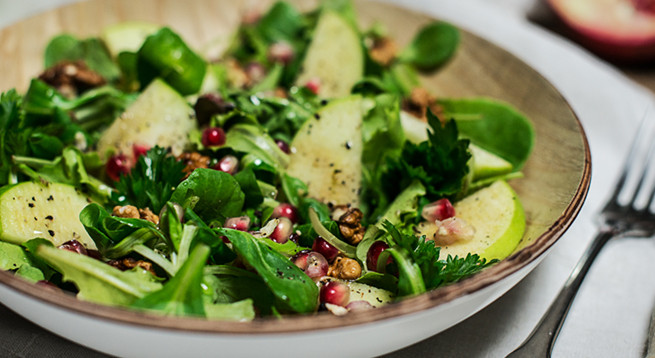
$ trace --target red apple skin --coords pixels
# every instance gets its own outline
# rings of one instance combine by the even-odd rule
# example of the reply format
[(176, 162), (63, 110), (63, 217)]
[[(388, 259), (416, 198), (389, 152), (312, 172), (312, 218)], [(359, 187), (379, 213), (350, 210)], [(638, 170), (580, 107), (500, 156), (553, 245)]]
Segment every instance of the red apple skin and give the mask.
[(623, 63), (644, 63), (655, 59), (655, 13), (652, 8), (644, 7), (644, 0), (622, 0), (621, 9), (617, 8), (617, 0), (548, 0), (548, 3), (565, 26), (572, 30), (574, 39), (598, 55), (611, 61)]

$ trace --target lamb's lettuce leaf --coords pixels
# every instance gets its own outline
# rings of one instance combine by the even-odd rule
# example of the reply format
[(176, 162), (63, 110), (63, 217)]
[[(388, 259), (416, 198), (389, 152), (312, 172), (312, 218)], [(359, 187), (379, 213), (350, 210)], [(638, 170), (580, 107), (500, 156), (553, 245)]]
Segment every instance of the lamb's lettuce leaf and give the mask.
[(83, 300), (110, 305), (126, 306), (149, 293), (160, 289), (161, 285), (151, 273), (138, 267), (129, 271), (121, 271), (103, 262), (87, 256), (56, 248), (50, 245), (41, 243), (34, 251), (35, 255), (49, 264), (62, 274), (65, 281), (73, 282), (79, 291), (77, 297)]

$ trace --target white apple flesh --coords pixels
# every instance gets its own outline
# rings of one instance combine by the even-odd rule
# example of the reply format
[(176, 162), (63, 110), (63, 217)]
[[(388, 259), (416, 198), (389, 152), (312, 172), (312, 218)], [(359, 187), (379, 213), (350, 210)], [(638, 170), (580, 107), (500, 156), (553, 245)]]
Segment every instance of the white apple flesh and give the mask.
[(571, 29), (579, 42), (598, 54), (610, 60), (626, 62), (640, 62), (655, 59), (655, 2), (648, 0), (547, 0), (550, 6), (567, 27)]

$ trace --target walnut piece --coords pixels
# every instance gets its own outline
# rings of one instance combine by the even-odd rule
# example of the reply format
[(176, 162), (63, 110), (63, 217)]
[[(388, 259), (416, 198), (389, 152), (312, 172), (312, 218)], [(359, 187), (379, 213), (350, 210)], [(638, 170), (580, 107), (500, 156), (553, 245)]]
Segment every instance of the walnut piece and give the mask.
[(130, 270), (136, 267), (139, 267), (149, 272), (154, 275), (156, 275), (155, 271), (154, 271), (152, 263), (142, 260), (137, 260), (130, 257), (115, 260), (111, 260), (106, 263), (122, 271)]
[(384, 66), (390, 65), (396, 57), (398, 50), (394, 40), (388, 37), (384, 37), (375, 39), (369, 53), (372, 59), (376, 62)]
[(76, 61), (63, 61), (45, 70), (38, 78), (56, 89), (65, 97), (72, 98), (87, 90), (104, 85), (106, 82), (102, 76), (88, 68), (82, 60)]
[(337, 221), (341, 234), (346, 241), (353, 245), (357, 245), (360, 241), (361, 242), (365, 233), (366, 229), (361, 225), (361, 221), (363, 217), (363, 213), (357, 208), (348, 208), (339, 218)]
[(112, 215), (117, 217), (126, 218), (136, 218), (146, 220), (151, 222), (155, 224), (159, 224), (159, 217), (152, 212), (149, 208), (141, 209), (131, 205), (124, 206), (115, 206), (112, 211)]
[(443, 108), (437, 104), (435, 95), (434, 96), (423, 87), (417, 87), (412, 90), (409, 97), (403, 101), (403, 109), (408, 112), (421, 119), (426, 120), (427, 110), (428, 108), (441, 119), (443, 112)]
[(210, 157), (202, 155), (197, 152), (185, 152), (177, 157), (178, 160), (184, 162), (185, 166), (186, 165), (182, 172), (186, 173), (184, 180), (197, 168), (208, 168), (211, 160)]
[(328, 268), (328, 276), (329, 276), (345, 280), (354, 280), (360, 277), (362, 272), (362, 268), (358, 261), (342, 256), (338, 256), (334, 261)]

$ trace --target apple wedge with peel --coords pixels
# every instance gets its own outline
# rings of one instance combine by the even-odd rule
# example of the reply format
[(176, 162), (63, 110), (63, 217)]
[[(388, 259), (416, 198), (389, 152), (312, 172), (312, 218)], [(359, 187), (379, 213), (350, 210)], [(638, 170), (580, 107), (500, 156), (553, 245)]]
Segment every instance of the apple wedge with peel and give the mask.
[(301, 180), (307, 184), (309, 196), (325, 202), (329, 201), (336, 205), (348, 205), (359, 206), (359, 195), (362, 177), (361, 157), (363, 148), (361, 131), (362, 119), (362, 100), (360, 96), (354, 95), (332, 101), (318, 112), (316, 116), (306, 121), (298, 131), (291, 144), (292, 151), (287, 169), (288, 174)]
[[(489, 260), (494, 259), (502, 259), (510, 255), (518, 245), (524, 233), (526, 226), (526, 220), (524, 210), (518, 196), (506, 181), (500, 180), (462, 199), (454, 204), (456, 218), (463, 220), (474, 228), (475, 232), (472, 240), (462, 240), (441, 248), (441, 259), (445, 258), (449, 255), (463, 257), (469, 253), (478, 255)], [(438, 227), (433, 223), (425, 222), (418, 225), (419, 235), (425, 235), (429, 239), (433, 237)]]
[(302, 70), (296, 82), (297, 86), (305, 86), (313, 82), (317, 87), (319, 96), (326, 98), (337, 98), (347, 96), (355, 84), (362, 79), (364, 72), (364, 56), (363, 49), (358, 32), (351, 24), (338, 13), (330, 10), (324, 10), (320, 16), (312, 39), (302, 64)]
[(580, 43), (598, 54), (611, 60), (626, 62), (640, 62), (655, 59), (655, 2), (648, 0), (547, 0), (550, 6), (565, 25), (573, 31), (576, 38)]

